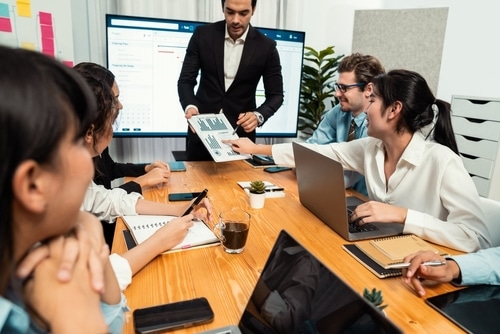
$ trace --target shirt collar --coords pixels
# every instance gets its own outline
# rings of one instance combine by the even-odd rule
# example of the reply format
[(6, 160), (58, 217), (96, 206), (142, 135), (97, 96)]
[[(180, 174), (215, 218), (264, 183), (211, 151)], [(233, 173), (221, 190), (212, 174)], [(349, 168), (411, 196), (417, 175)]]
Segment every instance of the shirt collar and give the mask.
[[(248, 34), (250, 26), (250, 23), (247, 27), (247, 28), (241, 37), (240, 37), (233, 43), (238, 43), (236, 42), (241, 41), (241, 43), (244, 43)], [(226, 23), (225, 28), (225, 40), (228, 40), (233, 41), (228, 32), (227, 25)]]
[[(426, 141), (422, 133), (417, 130), (413, 135), (408, 145), (401, 156), (400, 161), (405, 161), (412, 165), (417, 166), (421, 163), (424, 155), (426, 145), (431, 142)], [(379, 141), (377, 144), (378, 149), (382, 152), (384, 151), (383, 142)]]
[(360, 127), (363, 123), (365, 121), (366, 117), (367, 116), (365, 112), (363, 112), (356, 116), (357, 117), (352, 118), (356, 124), (357, 127)]

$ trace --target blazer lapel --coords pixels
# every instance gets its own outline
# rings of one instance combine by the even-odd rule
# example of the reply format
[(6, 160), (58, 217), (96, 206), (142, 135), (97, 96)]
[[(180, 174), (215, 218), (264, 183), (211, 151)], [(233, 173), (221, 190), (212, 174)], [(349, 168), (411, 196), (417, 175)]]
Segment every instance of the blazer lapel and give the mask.
[[(215, 34), (213, 36), (212, 43), (211, 43), (214, 47), (213, 59), (216, 69), (218, 81), (223, 90), (225, 90), (224, 69), (224, 49), (225, 39), (224, 41), (225, 35), (225, 21), (219, 21), (222, 23), (216, 26)], [(200, 50), (200, 52), (204, 52), (204, 50)]]

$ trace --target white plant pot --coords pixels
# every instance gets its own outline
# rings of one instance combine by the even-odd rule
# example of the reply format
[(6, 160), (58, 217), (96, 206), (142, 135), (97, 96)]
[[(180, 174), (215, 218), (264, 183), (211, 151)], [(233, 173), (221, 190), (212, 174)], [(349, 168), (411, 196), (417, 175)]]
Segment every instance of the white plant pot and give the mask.
[(266, 199), (266, 195), (265, 193), (259, 194), (252, 193), (250, 192), (249, 194), (250, 206), (255, 209), (260, 209), (264, 207), (265, 199)]

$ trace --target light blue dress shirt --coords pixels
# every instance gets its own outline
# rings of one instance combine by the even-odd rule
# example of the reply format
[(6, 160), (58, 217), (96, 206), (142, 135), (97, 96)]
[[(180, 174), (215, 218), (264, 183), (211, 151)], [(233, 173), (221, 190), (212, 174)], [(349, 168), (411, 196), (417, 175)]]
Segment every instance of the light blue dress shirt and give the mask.
[[(326, 112), (318, 127), (313, 133), (311, 137), (307, 139), (306, 143), (321, 144), (326, 144), (334, 142), (345, 142), (347, 139), (349, 129), (352, 118), (352, 113), (342, 111), (339, 103), (335, 107)], [(351, 188), (367, 196), (367, 192), (365, 178), (359, 173), (351, 171), (344, 171), (344, 179), (346, 188)], [(368, 136), (367, 135), (366, 118), (366, 113), (362, 112), (354, 118), (356, 125), (354, 138), (356, 139)]]
[[(30, 318), (23, 306), (18, 293), (14, 292), (19, 289), (16, 289), (9, 287), (6, 292), (7, 299), (0, 295), (0, 334), (6, 333), (13, 334), (20, 333), (24, 334), (28, 333), (32, 334), (47, 333), (34, 323), (30, 321)], [(115, 334), (122, 333), (125, 319), (124, 313), (128, 310), (125, 297), (122, 293), (121, 300), (117, 305), (109, 305), (101, 302), (101, 309), (110, 333)]]
[(496, 247), (492, 248), (480, 250), (478, 252), (450, 257), (459, 265), (461, 271), (462, 281), (459, 283), (464, 285), (481, 284), (500, 285), (500, 247)]

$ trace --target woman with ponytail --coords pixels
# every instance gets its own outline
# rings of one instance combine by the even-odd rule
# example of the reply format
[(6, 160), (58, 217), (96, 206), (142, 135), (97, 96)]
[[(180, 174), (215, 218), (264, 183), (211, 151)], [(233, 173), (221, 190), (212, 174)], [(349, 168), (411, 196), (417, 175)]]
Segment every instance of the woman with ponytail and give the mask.
[[(451, 122), (451, 112), (449, 103), (435, 98), (423, 77), (416, 72), (405, 70), (393, 70), (372, 79), (373, 91), (367, 113), (368, 137), (347, 142), (322, 145), (303, 144), (307, 147), (340, 162), (346, 170), (352, 170), (364, 175), (366, 179), (368, 195), (371, 200), (357, 207), (350, 218), (362, 224), (373, 222), (404, 223), (404, 234), (412, 233), (432, 242), (466, 252), (470, 252), (490, 246), (489, 236), (479, 202), (479, 196), (473, 182), (459, 157)], [(272, 155), (275, 162), (280, 165), (294, 166), (294, 157), (291, 143), (271, 145), (258, 145), (244, 138), (228, 141), (234, 151), (242, 153)]]

